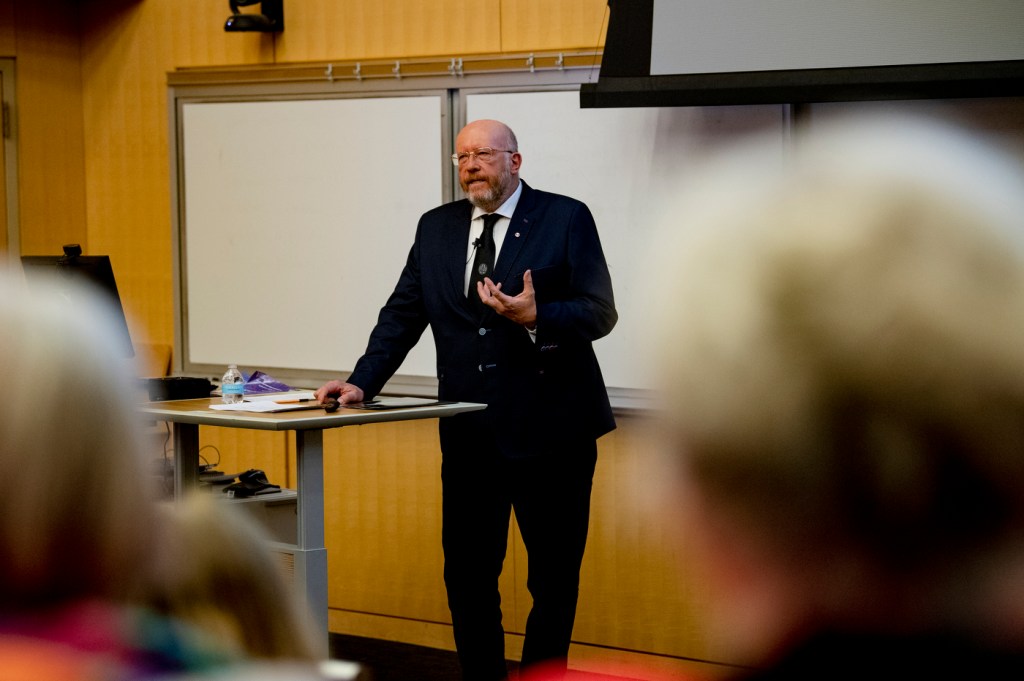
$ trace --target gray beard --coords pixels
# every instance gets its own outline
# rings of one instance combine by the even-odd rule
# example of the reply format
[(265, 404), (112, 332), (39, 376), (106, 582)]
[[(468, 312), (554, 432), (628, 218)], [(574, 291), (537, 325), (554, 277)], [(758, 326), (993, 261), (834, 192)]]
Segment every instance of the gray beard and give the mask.
[(489, 212), (492, 212), (501, 206), (502, 194), (502, 188), (513, 183), (513, 178), (508, 166), (506, 165), (498, 177), (496, 184), (487, 183), (486, 190), (475, 195), (466, 192), (468, 198), (471, 204)]
[(499, 206), (494, 204), (501, 198), (497, 187), (488, 185), (486, 189), (483, 193), (471, 194), (467, 194), (472, 205), (487, 210), (495, 209)]

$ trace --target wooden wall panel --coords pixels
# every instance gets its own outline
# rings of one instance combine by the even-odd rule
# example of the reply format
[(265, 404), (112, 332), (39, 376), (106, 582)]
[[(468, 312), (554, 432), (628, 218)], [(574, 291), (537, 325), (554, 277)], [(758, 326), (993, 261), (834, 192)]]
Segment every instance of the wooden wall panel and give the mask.
[(608, 15), (607, 0), (502, 0), (501, 17), (502, 51), (511, 52), (549, 51), (575, 49), (592, 49), (603, 47)]
[(15, 18), (14, 10), (15, 4), (15, 0), (0, 0), (0, 56), (9, 57), (13, 57), (16, 53), (16, 41)]
[(62, 244), (75, 242), (87, 246), (84, 185), (84, 133), (82, 117), (82, 89), (76, 3), (71, 0), (42, 0), (15, 4), (13, 10), (19, 131), (19, 164), (20, 238), (22, 254), (60, 254)]
[(348, 0), (344, 3), (333, 0), (289, 0), (285, 5), (285, 30), (278, 43), (277, 62), (287, 62), (337, 59), (371, 59), (501, 52), (500, 10), (501, 0), (392, 0), (384, 3), (379, 0)]
[(369, 612), (392, 617), (442, 623), (450, 622), (443, 582), (441, 540), (440, 456), (436, 419), (392, 424), (382, 424), (327, 431), (325, 438), (325, 524), (329, 559), (330, 607), (354, 612)]

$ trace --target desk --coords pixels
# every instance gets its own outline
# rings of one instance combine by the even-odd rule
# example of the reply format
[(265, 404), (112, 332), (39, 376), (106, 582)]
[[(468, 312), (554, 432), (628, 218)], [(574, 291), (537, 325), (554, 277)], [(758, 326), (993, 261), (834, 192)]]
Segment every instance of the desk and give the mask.
[(210, 410), (209, 405), (219, 402), (219, 398), (198, 399), (145, 403), (140, 412), (156, 419), (170, 422), (173, 427), (176, 499), (197, 487), (199, 454), (199, 425), (279, 431), (294, 431), (296, 439), (297, 540), (295, 545), (285, 547), (295, 558), (294, 575), (296, 587), (303, 596), (318, 629), (323, 635), (324, 654), (327, 650), (327, 557), (324, 533), (323, 430), (361, 424), (442, 417), (486, 408), (484, 404), (461, 402), (382, 410), (363, 410), (343, 407), (331, 415), (321, 409), (266, 413)]

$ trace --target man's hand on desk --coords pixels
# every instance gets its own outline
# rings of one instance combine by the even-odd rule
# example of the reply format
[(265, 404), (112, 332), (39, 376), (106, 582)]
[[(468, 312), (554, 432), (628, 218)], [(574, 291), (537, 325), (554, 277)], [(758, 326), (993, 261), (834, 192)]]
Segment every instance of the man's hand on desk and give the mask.
[(314, 394), (319, 403), (324, 404), (330, 398), (335, 398), (341, 405), (364, 401), (364, 391), (360, 388), (352, 384), (336, 380), (333, 380), (320, 387)]

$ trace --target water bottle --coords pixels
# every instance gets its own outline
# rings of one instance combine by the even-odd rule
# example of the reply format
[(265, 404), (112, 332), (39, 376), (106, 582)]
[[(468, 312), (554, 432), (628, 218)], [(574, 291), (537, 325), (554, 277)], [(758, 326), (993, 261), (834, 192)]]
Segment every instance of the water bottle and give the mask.
[(226, 404), (235, 404), (243, 401), (244, 389), (244, 380), (236, 365), (231, 364), (223, 376), (221, 384), (222, 401)]

